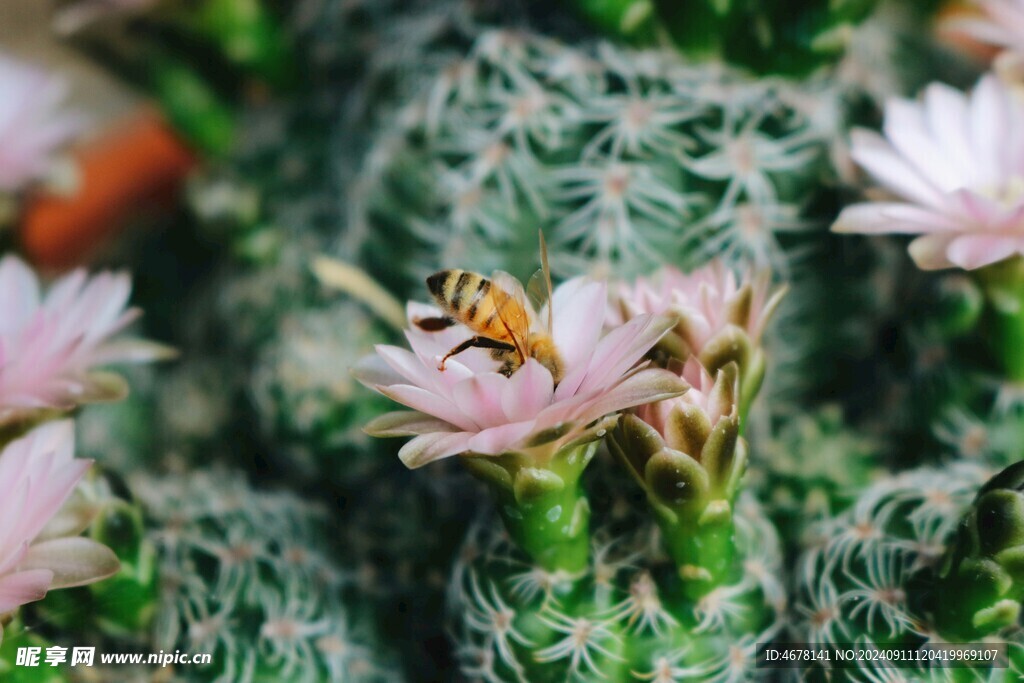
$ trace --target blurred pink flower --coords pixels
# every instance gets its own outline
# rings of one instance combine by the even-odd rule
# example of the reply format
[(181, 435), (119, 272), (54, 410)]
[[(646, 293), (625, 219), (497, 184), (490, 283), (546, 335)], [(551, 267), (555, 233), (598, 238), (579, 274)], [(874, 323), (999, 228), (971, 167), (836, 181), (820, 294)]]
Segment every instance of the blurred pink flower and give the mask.
[[(532, 358), (508, 378), (498, 372), (498, 365), (484, 349), (472, 349), (448, 360), (445, 371), (438, 370), (438, 361), (447, 351), (473, 334), (460, 324), (440, 332), (425, 332), (414, 326), (406, 333), (413, 352), (391, 346), (377, 346), (377, 354), (356, 366), (356, 375), (363, 383), (413, 410), (388, 414), (368, 425), (367, 432), (380, 436), (416, 436), (399, 451), (404, 464), (413, 468), (456, 454), (499, 455), (503, 453), (559, 443), (580, 433), (587, 424), (614, 412), (681, 394), (687, 388), (680, 378), (665, 370), (636, 367), (648, 350), (671, 328), (675, 320), (662, 316), (640, 316), (604, 335), (606, 290), (605, 284), (574, 278), (553, 291), (553, 340), (565, 363), (565, 376), (556, 387), (549, 371)], [(408, 307), (409, 320), (440, 315), (433, 307), (412, 303)], [(547, 318), (543, 311), (534, 319)]]
[(935, 269), (956, 266), (966, 269), (976, 269), (1024, 252), (1024, 99), (995, 75), (986, 75), (969, 96), (941, 83), (928, 86), (921, 102), (894, 99), (886, 105), (884, 136), (865, 130), (854, 131), (852, 156), (887, 191), (896, 195), (897, 200), (860, 203), (844, 209), (832, 229), (838, 232), (920, 234), (910, 245), (910, 255), (921, 269)]
[(98, 366), (115, 362), (141, 362), (169, 356), (170, 349), (147, 341), (114, 337), (139, 315), (138, 309), (125, 309), (131, 290), (130, 278), (124, 274), (101, 273), (91, 277), (80, 269), (57, 280), (44, 295), (38, 278), (26, 264), (14, 256), (5, 256), (0, 261), (0, 427), (35, 416), (48, 410), (68, 410), (81, 403), (119, 399), (127, 392), (120, 376), (94, 370)]
[(79, 516), (65, 516), (58, 513), (92, 461), (74, 459), (74, 430), (72, 421), (59, 421), (45, 424), (5, 447), (0, 453), (0, 616), (9, 613), (26, 603), (42, 599), (48, 590), (85, 585), (113, 575), (119, 570), (119, 562), (110, 549), (92, 540), (78, 535), (84, 530)]
[(943, 23), (946, 29), (962, 33), (982, 43), (1019, 52), (1024, 52), (1024, 0), (975, 0), (973, 4), (978, 8), (979, 14), (964, 15), (958, 14)]
[(81, 128), (81, 118), (74, 114), (60, 109), (67, 93), (66, 82), (41, 69), (0, 53), (0, 192), (15, 192), (26, 184), (43, 176), (49, 168), (56, 150), (68, 142)]

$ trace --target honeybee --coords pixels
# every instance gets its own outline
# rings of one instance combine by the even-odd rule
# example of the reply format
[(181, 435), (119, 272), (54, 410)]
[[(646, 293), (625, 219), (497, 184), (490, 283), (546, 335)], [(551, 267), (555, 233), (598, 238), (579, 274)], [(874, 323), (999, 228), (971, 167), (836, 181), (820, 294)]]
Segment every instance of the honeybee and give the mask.
[(546, 326), (539, 326), (521, 283), (509, 273), (497, 270), (490, 279), (482, 275), (464, 270), (443, 270), (427, 278), (427, 286), (445, 316), (415, 320), (414, 324), (426, 331), (433, 332), (461, 323), (473, 332), (474, 336), (451, 349), (442, 359), (438, 367), (442, 372), (448, 359), (471, 348), (490, 349), (492, 358), (501, 363), (499, 372), (508, 377), (518, 370), (529, 358), (533, 358), (550, 372), (556, 387), (565, 374), (564, 362), (551, 335), (553, 308), (551, 301), (552, 285), (545, 244), (541, 234), (541, 252), (542, 268), (529, 282), (531, 292), (545, 289), (548, 302)]

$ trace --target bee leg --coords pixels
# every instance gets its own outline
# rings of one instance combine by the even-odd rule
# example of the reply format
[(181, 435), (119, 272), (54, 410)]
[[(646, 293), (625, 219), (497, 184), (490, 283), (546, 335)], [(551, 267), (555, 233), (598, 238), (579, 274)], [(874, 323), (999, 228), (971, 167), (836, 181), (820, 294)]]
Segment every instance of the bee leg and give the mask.
[(429, 318), (417, 318), (413, 320), (413, 324), (425, 331), (430, 332), (436, 332), (452, 326), (456, 324), (456, 319), (449, 317), (431, 317)]
[(497, 349), (505, 351), (515, 351), (516, 347), (510, 343), (479, 336), (474, 336), (458, 345), (449, 351), (442, 359), (439, 364), (438, 369), (444, 372), (447, 359), (471, 348), (480, 348)]

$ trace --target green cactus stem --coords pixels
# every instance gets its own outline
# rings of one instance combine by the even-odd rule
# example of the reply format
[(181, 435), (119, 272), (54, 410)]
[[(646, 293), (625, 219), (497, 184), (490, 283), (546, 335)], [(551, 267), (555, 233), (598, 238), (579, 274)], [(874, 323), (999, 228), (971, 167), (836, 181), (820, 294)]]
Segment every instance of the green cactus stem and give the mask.
[[(703, 405), (683, 398), (666, 402), (667, 408), (641, 409), (638, 415), (624, 415), (609, 439), (609, 448), (646, 492), (649, 504), (661, 530), (665, 547), (676, 566), (688, 597), (698, 599), (719, 587), (734, 581), (738, 572), (733, 514), (733, 508), (747, 464), (747, 447), (740, 435), (738, 396), (739, 388), (738, 367), (733, 361), (719, 371), (713, 388), (703, 387), (709, 394)], [(659, 424), (665, 422), (658, 429), (644, 419)]]
[(1024, 258), (1016, 257), (990, 266), (978, 271), (978, 276), (986, 295), (988, 306), (985, 330), (992, 352), (1001, 365), (1007, 379), (1015, 383), (1024, 383)]
[(589, 561), (590, 537), (589, 528), (590, 506), (580, 480), (583, 472), (597, 450), (598, 441), (589, 440), (582, 443), (571, 443), (559, 449), (549, 458), (540, 458), (518, 453), (506, 454), (497, 458), (467, 457), (465, 461), (471, 472), (488, 483), (494, 492), (500, 516), (513, 540), (545, 570), (575, 572), (584, 568)]
[(484, 525), (469, 536), (456, 566), (448, 595), (462, 672), (469, 680), (514, 681), (536, 683), (639, 683), (643, 681), (712, 680), (750, 680), (759, 643), (769, 642), (777, 630), (784, 601), (777, 577), (781, 556), (774, 531), (752, 500), (740, 504), (737, 516), (737, 546), (744, 561), (735, 581), (695, 600), (681, 594), (679, 580), (653, 540), (656, 533), (653, 525), (636, 519), (629, 530), (619, 533), (601, 528), (588, 562), (575, 572), (551, 571), (534, 563), (494, 531), (496, 525)]

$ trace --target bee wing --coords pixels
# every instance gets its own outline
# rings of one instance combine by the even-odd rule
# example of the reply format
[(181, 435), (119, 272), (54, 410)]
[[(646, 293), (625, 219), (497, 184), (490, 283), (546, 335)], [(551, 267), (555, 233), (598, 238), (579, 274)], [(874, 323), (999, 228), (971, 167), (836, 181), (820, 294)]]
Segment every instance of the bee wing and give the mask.
[(544, 310), (544, 306), (550, 302), (550, 294), (547, 285), (547, 279), (543, 270), (539, 268), (533, 275), (527, 283), (526, 292), (529, 301), (532, 307), (533, 312), (539, 314)]
[(522, 361), (526, 359), (527, 355), (530, 325), (531, 323), (526, 294), (521, 283), (511, 275), (503, 271), (495, 271), (492, 277), (490, 292), (493, 299), (498, 316), (508, 332)]

